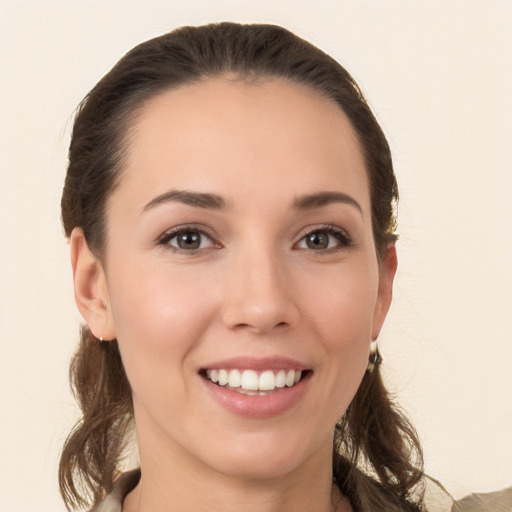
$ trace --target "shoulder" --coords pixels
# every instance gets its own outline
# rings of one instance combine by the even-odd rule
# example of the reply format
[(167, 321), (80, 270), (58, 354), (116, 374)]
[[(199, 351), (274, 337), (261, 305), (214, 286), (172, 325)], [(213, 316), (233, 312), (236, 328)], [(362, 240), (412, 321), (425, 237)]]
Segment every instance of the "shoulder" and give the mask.
[(472, 494), (454, 503), (452, 510), (452, 512), (510, 512), (512, 509), (512, 486), (501, 491), (479, 494)]
[(139, 481), (141, 473), (139, 468), (122, 474), (116, 481), (111, 492), (102, 500), (94, 505), (92, 509), (88, 512), (122, 512), (123, 501), (128, 493), (135, 488)]

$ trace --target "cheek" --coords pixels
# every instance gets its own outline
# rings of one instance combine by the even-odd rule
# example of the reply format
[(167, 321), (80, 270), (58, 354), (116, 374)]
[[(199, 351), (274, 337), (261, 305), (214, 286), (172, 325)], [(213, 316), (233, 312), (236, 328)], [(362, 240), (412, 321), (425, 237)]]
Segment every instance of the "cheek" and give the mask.
[(126, 370), (131, 383), (137, 376), (141, 371), (155, 375), (163, 372), (166, 381), (172, 379), (183, 365), (187, 355), (192, 351), (215, 313), (215, 300), (212, 294), (208, 294), (203, 280), (191, 272), (179, 271), (170, 272), (168, 269), (140, 266), (140, 270), (131, 274), (137, 276), (136, 280), (128, 277), (121, 268), (111, 276), (110, 289), (115, 292), (110, 296), (112, 312), (116, 333)]
[(377, 273), (373, 271), (372, 267), (361, 265), (343, 269), (333, 269), (325, 274), (320, 280), (318, 275), (305, 283), (305, 287), (311, 292), (302, 294), (309, 306), (303, 308), (311, 312), (311, 318), (317, 330), (323, 333), (322, 338), (328, 343), (341, 349), (343, 347), (349, 348), (354, 345), (365, 344), (370, 342), (374, 310), (376, 302), (378, 283)]
[(346, 410), (357, 390), (367, 367), (369, 346), (371, 339), (373, 316), (378, 287), (377, 275), (372, 266), (362, 266), (336, 272), (322, 280), (324, 285), (321, 289), (317, 278), (315, 292), (308, 297), (311, 314), (310, 319), (315, 338), (321, 342), (322, 349), (326, 357), (322, 358), (320, 373), (326, 377), (321, 386), (329, 392), (321, 396), (322, 403), (317, 405), (323, 406), (329, 416), (329, 425), (336, 423)]

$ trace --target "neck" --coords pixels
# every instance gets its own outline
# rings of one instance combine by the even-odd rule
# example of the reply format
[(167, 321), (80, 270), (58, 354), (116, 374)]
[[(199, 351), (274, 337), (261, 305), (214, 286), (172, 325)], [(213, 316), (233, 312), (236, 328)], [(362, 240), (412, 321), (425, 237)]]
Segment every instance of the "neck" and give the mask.
[(197, 485), (195, 494), (189, 494), (190, 488), (185, 492), (166, 480), (166, 491), (163, 491), (162, 482), (152, 482), (149, 477), (141, 477), (140, 483), (126, 498), (123, 508), (123, 512), (167, 512), (176, 510), (182, 512), (238, 512), (246, 509), (249, 503), (251, 512), (309, 512), (313, 510), (320, 512), (351, 512), (352, 510), (347, 500), (342, 496), (337, 488), (331, 484), (321, 489), (317, 487), (313, 490), (312, 483), (291, 486), (287, 488), (279, 482), (273, 486), (250, 483), (236, 487), (232, 486), (221, 487), (216, 485), (213, 489), (209, 484)]
[(331, 461), (331, 446), (311, 456), (303, 465), (284, 474), (274, 475), (268, 478), (256, 478), (245, 475), (241, 476), (221, 473), (194, 460), (189, 460), (176, 450), (168, 456), (150, 450), (139, 443), (142, 473), (139, 485), (126, 497), (122, 512), (168, 512), (172, 510), (183, 512), (238, 512), (246, 509), (249, 503), (251, 512), (293, 512), (349, 512), (353, 509), (332, 482)]

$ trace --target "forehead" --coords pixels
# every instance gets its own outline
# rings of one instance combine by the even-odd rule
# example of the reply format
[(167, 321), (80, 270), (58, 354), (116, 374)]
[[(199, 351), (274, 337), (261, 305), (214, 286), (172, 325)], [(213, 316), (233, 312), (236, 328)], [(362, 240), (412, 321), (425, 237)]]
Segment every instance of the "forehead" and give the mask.
[(230, 194), (233, 190), (218, 190), (227, 184), (240, 193), (251, 194), (263, 189), (271, 191), (285, 187), (291, 194), (301, 195), (315, 189), (323, 190), (343, 188), (342, 192), (355, 193), (353, 189), (368, 190), (364, 160), (356, 134), (347, 116), (334, 101), (307, 87), (279, 80), (261, 80), (250, 82), (220, 77), (190, 84), (162, 93), (148, 101), (139, 111), (130, 131), (128, 156), (121, 185), (148, 197), (169, 187)]

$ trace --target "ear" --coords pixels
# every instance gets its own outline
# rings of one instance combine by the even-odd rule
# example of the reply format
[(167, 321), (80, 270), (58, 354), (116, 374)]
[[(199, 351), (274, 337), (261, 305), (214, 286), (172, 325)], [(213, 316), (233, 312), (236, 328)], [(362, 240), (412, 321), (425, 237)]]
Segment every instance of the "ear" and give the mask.
[(377, 299), (375, 307), (372, 329), (372, 341), (375, 341), (378, 337), (391, 304), (393, 283), (397, 268), (397, 256), (395, 242), (392, 242), (387, 245), (386, 251), (379, 264), (379, 283)]
[(102, 262), (89, 250), (82, 228), (74, 228), (70, 237), (70, 252), (73, 274), (75, 300), (79, 310), (95, 337), (110, 340), (116, 338), (110, 307), (106, 278)]

